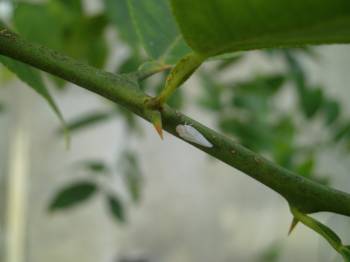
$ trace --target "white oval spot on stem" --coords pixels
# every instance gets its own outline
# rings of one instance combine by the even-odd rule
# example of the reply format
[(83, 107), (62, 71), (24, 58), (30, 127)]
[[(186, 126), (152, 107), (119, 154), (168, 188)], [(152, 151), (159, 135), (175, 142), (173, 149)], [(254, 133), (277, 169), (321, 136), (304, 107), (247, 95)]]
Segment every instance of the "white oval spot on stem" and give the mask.
[(189, 125), (178, 125), (176, 128), (176, 132), (178, 133), (180, 137), (190, 142), (206, 147), (210, 148), (214, 146), (197, 130), (193, 127)]

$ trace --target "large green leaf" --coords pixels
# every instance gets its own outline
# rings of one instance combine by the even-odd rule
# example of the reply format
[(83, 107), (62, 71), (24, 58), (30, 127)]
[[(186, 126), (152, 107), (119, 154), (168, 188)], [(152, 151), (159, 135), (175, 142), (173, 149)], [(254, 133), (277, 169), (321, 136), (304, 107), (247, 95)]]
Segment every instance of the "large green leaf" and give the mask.
[(350, 43), (350, 0), (295, 0), (291, 1), (271, 0), (180, 0), (171, 0), (172, 8), (185, 40), (194, 51), (205, 57), (241, 50), (276, 47), (290, 47), (311, 44)]
[(149, 0), (145, 1), (137, 0), (128, 0), (130, 12), (134, 22), (137, 32), (146, 51), (151, 58), (163, 61), (167, 63), (171, 63), (175, 62), (184, 55), (189, 52), (189, 49), (183, 40), (178, 30), (175, 22), (172, 16), (168, 0)]

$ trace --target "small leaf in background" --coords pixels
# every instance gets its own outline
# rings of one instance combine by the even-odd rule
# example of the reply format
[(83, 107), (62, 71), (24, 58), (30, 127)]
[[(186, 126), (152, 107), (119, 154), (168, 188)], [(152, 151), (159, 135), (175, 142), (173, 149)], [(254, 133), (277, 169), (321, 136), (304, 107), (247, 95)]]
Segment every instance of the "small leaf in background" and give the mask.
[(278, 262), (281, 256), (282, 250), (282, 246), (281, 242), (278, 242), (271, 244), (262, 254), (258, 259), (259, 262)]
[(141, 196), (141, 192), (143, 181), (142, 173), (140, 168), (138, 159), (137, 158), (135, 153), (130, 151), (126, 151), (122, 156), (118, 162), (118, 167), (120, 167), (123, 177), (124, 182), (126, 185), (130, 196), (132, 200), (137, 204), (140, 200)]
[(336, 131), (333, 139), (335, 142), (339, 142), (341, 139), (348, 138), (350, 137), (350, 122), (346, 122), (341, 124), (337, 127), (337, 131)]
[(322, 106), (324, 99), (323, 91), (319, 88), (314, 89), (310, 89), (308, 88), (302, 93), (300, 98), (301, 100), (301, 105), (305, 116), (310, 119), (311, 118), (315, 115)]
[(122, 203), (117, 196), (113, 195), (108, 195), (106, 199), (107, 203), (110, 213), (116, 221), (121, 222), (125, 222), (126, 219), (125, 214), (124, 208), (122, 204)]
[(109, 172), (110, 172), (110, 168), (108, 166), (104, 161), (98, 160), (85, 160), (79, 163), (78, 162), (78, 166), (83, 168), (84, 169), (93, 173), (94, 174), (105, 174)]
[(63, 37), (64, 44), (62, 47), (62, 51), (68, 55), (80, 60), (88, 63), (98, 68), (102, 68), (104, 65), (107, 57), (108, 51), (106, 40), (104, 38), (104, 31), (106, 27), (107, 23), (107, 18), (103, 15), (94, 15), (96, 16), (87, 17), (85, 16), (76, 18), (73, 25), (68, 26), (64, 28), (63, 34), (62, 39)]
[[(48, 4), (28, 3), (22, 2), (16, 3), (16, 8), (14, 9), (14, 13), (13, 22), (16, 29), (20, 34), (30, 40), (57, 50), (61, 50), (63, 42), (62, 33), (64, 25), (67, 21), (67, 15), (64, 13), (63, 9), (59, 9), (56, 1), (52, 1), (51, 7), (55, 6), (55, 9), (50, 9)], [(52, 12), (54, 11), (61, 14), (60, 15), (56, 15)]]
[(124, 73), (128, 73), (136, 71), (139, 67), (142, 62), (140, 57), (136, 55), (134, 53), (128, 57), (118, 68), (116, 71), (116, 73), (120, 73), (120, 74)]
[(2, 103), (0, 103), (0, 113), (3, 113), (5, 110), (5, 105)]
[(53, 211), (70, 208), (75, 206), (84, 202), (93, 196), (94, 193), (96, 192), (97, 188), (95, 184), (91, 182), (76, 182), (75, 184), (71, 185), (70, 185), (59, 192), (58, 192), (51, 202), (49, 206), (49, 211)]
[[(110, 111), (102, 112), (93, 111), (93, 112), (86, 113), (72, 120), (68, 121), (66, 125), (68, 130), (72, 132), (80, 131), (86, 128), (88, 128), (94, 125), (100, 124), (105, 121), (109, 120), (114, 114), (115, 113), (114, 111)], [(65, 130), (59, 128), (59, 132), (61, 133)]]
[(271, 74), (267, 75), (261, 75), (249, 80), (235, 84), (234, 91), (239, 93), (242, 94), (260, 95), (266, 97), (267, 97), (271, 96), (275, 94), (279, 91), (286, 79), (284, 75), (280, 74)]
[(314, 156), (312, 155), (311, 155), (308, 157), (302, 162), (297, 166), (296, 171), (299, 175), (306, 177), (311, 177), (315, 164)]
[(0, 56), (0, 62), (16, 75), (20, 79), (27, 84), (32, 88), (45, 99), (57, 116), (61, 122), (65, 134), (67, 146), (69, 143), (69, 137), (65, 122), (61, 113), (55, 102), (51, 96), (48, 90), (44, 84), (39, 71), (25, 64), (3, 56)]
[(137, 119), (134, 114), (122, 107), (118, 106), (117, 108), (116, 106), (116, 110), (119, 114), (124, 120), (126, 122), (127, 126), (129, 132), (133, 132), (142, 133), (142, 130), (138, 124)]
[[(116, 28), (118, 32), (121, 39), (138, 53), (138, 37), (133, 24), (132, 19), (129, 12), (128, 5), (128, 0), (104, 0), (106, 15), (109, 20)], [(134, 68), (136, 69), (139, 64)], [(130, 72), (129, 70), (125, 72)]]
[[(15, 9), (14, 18), (14, 25), (20, 34), (31, 40), (67, 54), (68, 55), (80, 60), (89, 62), (92, 65), (100, 68), (103, 66), (107, 56), (107, 45), (103, 35), (107, 22), (105, 15), (85, 16), (82, 12), (79, 2), (76, 4), (71, 4), (67, 1), (49, 1), (44, 3), (19, 3)], [(57, 79), (55, 80), (59, 85), (63, 85)]]
[(303, 67), (302, 67), (297, 58), (291, 50), (284, 49), (286, 50), (282, 50), (285, 60), (288, 66), (289, 74), (296, 86), (299, 95), (303, 93), (305, 89), (306, 78)]
[(244, 55), (240, 54), (238, 54), (231, 57), (230, 58), (224, 59), (217, 64), (215, 70), (218, 72), (222, 72), (222, 71), (227, 69), (230, 68), (235, 65), (239, 62), (244, 58)]
[(142, 44), (149, 56), (154, 59), (163, 61), (165, 63), (174, 63), (190, 51), (190, 50), (183, 40), (179, 32), (173, 17), (168, 0), (149, 0), (145, 1), (135, 0), (128, 0), (129, 8), (133, 22)]
[(202, 107), (208, 110), (210, 110), (216, 112), (221, 110), (223, 106), (222, 103), (221, 99), (222, 93), (222, 89), (220, 85), (213, 79), (206, 74), (200, 74), (201, 91), (201, 95), (198, 100), (198, 104)]
[(341, 110), (340, 105), (338, 102), (331, 100), (324, 102), (324, 106), (323, 108), (325, 116), (325, 121), (327, 125), (330, 125), (334, 123), (338, 118)]

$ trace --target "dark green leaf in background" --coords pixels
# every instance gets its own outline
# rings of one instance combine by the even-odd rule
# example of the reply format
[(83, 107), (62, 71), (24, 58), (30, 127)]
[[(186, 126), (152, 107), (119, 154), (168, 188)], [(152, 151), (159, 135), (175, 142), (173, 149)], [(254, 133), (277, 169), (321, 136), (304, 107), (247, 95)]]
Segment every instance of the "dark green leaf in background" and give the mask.
[(331, 125), (332, 124), (337, 120), (341, 110), (339, 103), (333, 100), (329, 100), (324, 103), (324, 107), (323, 108), (325, 116), (325, 121), (327, 125)]
[[(115, 111), (92, 111), (94, 112), (89, 112), (82, 115), (74, 119), (67, 122), (67, 129), (71, 132), (77, 132), (101, 123), (108, 120), (115, 115)], [(64, 130), (60, 129), (59, 131), (60, 133)]]
[(135, 152), (129, 151), (125, 151), (127, 152), (124, 152), (121, 158), (118, 162), (118, 166), (121, 170), (123, 177), (123, 179), (127, 188), (131, 198), (135, 203), (139, 202), (139, 201), (141, 197), (141, 192), (143, 181), (142, 173), (140, 168), (138, 159), (136, 156)]
[(118, 222), (125, 222), (126, 219), (125, 214), (124, 208), (121, 202), (117, 196), (113, 195), (114, 196), (110, 195), (106, 198), (107, 203), (110, 213), (114, 219), (115, 218)]
[(96, 192), (97, 188), (95, 184), (91, 182), (76, 182), (76, 183), (65, 188), (62, 191), (58, 192), (51, 202), (49, 206), (49, 211), (53, 211), (70, 208), (75, 206), (87, 200), (92, 197), (95, 192)]
[(110, 172), (110, 168), (108, 166), (104, 161), (100, 160), (85, 160), (81, 162), (80, 161), (79, 166), (92, 173), (95, 174), (105, 174), (109, 172)]
[(301, 105), (304, 113), (306, 117), (310, 119), (311, 118), (315, 116), (315, 115), (322, 106), (324, 100), (323, 93), (322, 89), (318, 88), (309, 88), (304, 91), (301, 97)]

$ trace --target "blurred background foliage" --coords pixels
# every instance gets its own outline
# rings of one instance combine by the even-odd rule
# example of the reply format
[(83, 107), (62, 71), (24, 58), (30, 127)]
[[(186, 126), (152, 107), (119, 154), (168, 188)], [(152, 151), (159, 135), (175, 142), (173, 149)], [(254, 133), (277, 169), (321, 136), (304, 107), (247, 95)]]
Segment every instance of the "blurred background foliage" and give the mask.
[[(310, 48), (278, 49), (260, 51), (266, 60), (281, 61), (281, 66), (273, 73), (259, 72), (241, 80), (223, 79), (222, 74), (227, 74), (244, 63), (248, 53), (231, 54), (222, 59), (218, 58), (208, 62), (195, 74), (201, 86), (197, 91), (195, 99), (187, 99), (186, 90), (180, 88), (168, 103), (179, 110), (187, 108), (189, 102), (196, 101), (195, 106), (213, 116), (217, 129), (236, 139), (245, 146), (267, 157), (281, 165), (301, 175), (325, 184), (332, 184), (331, 174), (325, 174), (316, 170), (317, 155), (326, 147), (335, 147), (340, 142), (343, 146), (339, 150), (349, 151), (350, 147), (350, 118), (342, 113), (342, 109), (337, 100), (326, 93), (326, 88), (316, 82), (310, 81), (300, 61), (307, 59), (321, 64), (320, 54)], [(12, 4), (12, 15), (4, 22), (11, 28), (29, 40), (42, 44), (99, 68), (103, 68), (118, 73), (127, 73), (135, 71), (140, 67), (166, 65), (174, 63), (189, 50), (182, 38), (171, 15), (167, 1), (103, 0), (103, 8), (96, 13), (87, 12), (79, 0), (52, 0), (48, 1), (6, 1), (2, 3)], [(63, 188), (59, 188), (48, 206), (48, 211), (62, 211), (83, 204), (98, 193), (106, 199), (106, 211), (119, 222), (127, 221), (127, 205), (142, 202), (142, 191), (143, 177), (140, 169), (138, 152), (129, 150), (126, 142), (124, 153), (116, 159), (114, 166), (110, 166), (102, 159), (91, 159), (74, 164), (73, 174), (77, 169), (86, 173), (86, 179), (76, 181)], [(6, 66), (1, 68), (1, 82), (12, 79), (6, 68), (13, 72), (46, 99), (56, 112), (60, 114), (47, 88), (48, 80), (61, 92), (65, 92), (68, 84), (61, 79), (46, 75), (23, 64), (1, 57), (0, 61)], [(79, 131), (115, 118), (123, 119), (128, 124), (128, 132), (125, 132), (125, 142), (131, 136), (139, 136), (142, 140), (142, 132), (134, 115), (110, 102), (110, 109), (98, 112), (94, 111), (86, 112), (80, 116), (65, 123), (72, 136)], [(150, 94), (158, 93), (164, 83), (167, 71), (141, 83), (144, 91)], [(123, 180), (129, 197), (125, 199), (108, 186), (110, 179), (117, 175)], [(278, 243), (262, 254), (262, 261), (277, 261), (277, 251), (282, 245)], [(116, 45), (128, 49), (128, 55), (122, 62), (113, 60), (113, 49)], [(316, 126), (314, 139), (305, 141), (302, 136)], [(0, 114), (6, 114), (7, 103), (0, 101)], [(62, 134), (62, 126), (57, 133)]]

